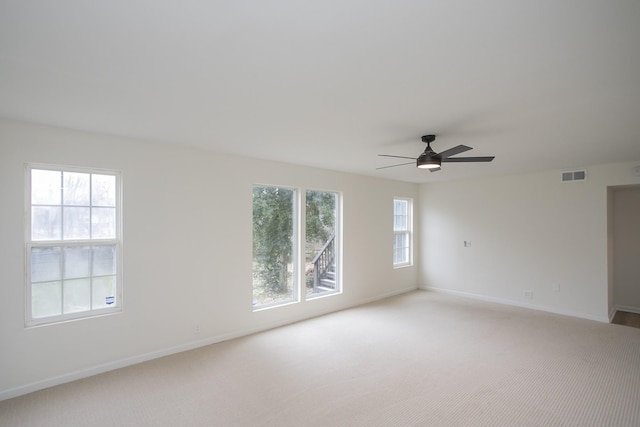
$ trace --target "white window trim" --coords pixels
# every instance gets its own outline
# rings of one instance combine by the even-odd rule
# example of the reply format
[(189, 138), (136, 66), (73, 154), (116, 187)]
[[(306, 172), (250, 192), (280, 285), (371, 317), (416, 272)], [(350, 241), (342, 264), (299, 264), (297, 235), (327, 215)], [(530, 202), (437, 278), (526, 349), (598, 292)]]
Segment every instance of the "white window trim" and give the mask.
[(413, 265), (413, 199), (404, 197), (393, 197), (394, 204), (393, 211), (393, 215), (395, 218), (395, 201), (398, 200), (406, 201), (408, 204), (407, 214), (407, 218), (408, 230), (396, 231), (395, 226), (393, 231), (394, 237), (392, 251), (396, 252), (395, 251), (395, 235), (408, 235), (408, 261), (399, 263), (393, 263), (393, 268), (401, 268), (411, 266)]
[[(331, 190), (314, 188), (305, 188), (304, 191), (305, 198), (307, 191), (333, 193), (336, 195), (335, 218), (335, 240), (336, 278), (336, 290), (323, 292), (323, 293), (313, 296), (306, 295), (305, 288), (305, 278), (303, 277), (305, 268), (304, 242), (300, 243), (301, 249), (300, 257), (301, 271), (300, 284), (306, 301), (310, 301), (343, 293), (342, 269), (342, 224), (343, 218), (342, 214), (343, 192), (335, 190)], [(306, 239), (306, 199), (301, 200), (301, 221), (303, 229), (300, 235)]]
[[(25, 296), (24, 300), (25, 306), (25, 327), (31, 327), (55, 324), (74, 320), (98, 317), (123, 312), (122, 239), (122, 177), (120, 172), (115, 170), (97, 168), (31, 163), (26, 163), (25, 168), (24, 190), (25, 198), (25, 224), (23, 228), (25, 232)], [(44, 241), (32, 239), (32, 219), (31, 198), (32, 194), (31, 181), (31, 173), (32, 169), (108, 175), (116, 176), (116, 237), (112, 239), (49, 240)], [(66, 314), (57, 315), (40, 318), (33, 318), (32, 313), (31, 254), (31, 249), (39, 247), (60, 247), (106, 245), (116, 245), (116, 300), (114, 306)]]
[[(301, 195), (302, 191), (300, 188), (286, 185), (263, 184), (259, 183), (251, 186), (252, 192), (255, 187), (260, 187), (281, 188), (293, 191), (292, 220), (293, 220), (292, 251), (293, 256), (292, 263), (293, 268), (292, 275), (293, 283), (292, 296), (289, 298), (269, 303), (257, 305), (252, 305), (252, 312), (258, 312), (288, 305), (299, 303), (301, 300), (301, 295), (299, 290), (300, 276), (300, 262), (298, 261), (301, 254), (301, 251), (299, 243), (301, 232), (300, 220), (299, 219), (302, 202)], [(252, 284), (252, 293), (253, 291), (253, 282)]]
[[(295, 192), (293, 211), (294, 230), (293, 241), (293, 252), (297, 258), (293, 260), (294, 272), (294, 294), (292, 298), (276, 302), (252, 306), (252, 312), (256, 313), (280, 307), (311, 301), (342, 294), (343, 290), (343, 276), (342, 271), (343, 260), (342, 255), (343, 225), (343, 192), (338, 190), (331, 190), (315, 188), (298, 187), (274, 184), (255, 183), (250, 187), (273, 187), (289, 189)], [(305, 269), (304, 240), (306, 236), (306, 229), (305, 225), (306, 215), (305, 199), (307, 191), (314, 191), (335, 193), (337, 197), (336, 204), (336, 258), (337, 262), (336, 281), (338, 289), (312, 297), (307, 296), (305, 290), (305, 280), (304, 273)]]

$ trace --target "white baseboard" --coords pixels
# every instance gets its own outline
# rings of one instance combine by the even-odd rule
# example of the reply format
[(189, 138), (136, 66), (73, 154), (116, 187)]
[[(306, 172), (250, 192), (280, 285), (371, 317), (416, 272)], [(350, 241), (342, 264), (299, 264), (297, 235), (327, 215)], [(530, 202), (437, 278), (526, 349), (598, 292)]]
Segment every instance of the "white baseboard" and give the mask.
[(433, 287), (420, 287), (420, 289), (441, 293), (459, 296), (479, 300), (491, 302), (541, 311), (568, 316), (592, 320), (609, 324), (610, 320), (607, 316), (595, 316), (588, 314), (563, 310), (551, 307), (537, 305), (524, 303), (517, 301), (493, 297), (465, 292)]
[[(361, 302), (355, 305), (352, 305), (352, 307), (366, 304), (381, 300), (395, 296), (410, 292), (415, 291), (419, 289), (416, 285), (415, 287), (405, 288), (389, 292), (372, 297), (361, 300)], [(350, 308), (349, 306), (344, 308)]]
[(612, 323), (614, 317), (617, 310), (618, 310), (617, 306), (613, 306), (615, 307), (612, 307), (609, 313), (609, 323)]
[(177, 346), (121, 359), (114, 361), (79, 370), (74, 371), (43, 380), (1, 391), (0, 392), (0, 401), (23, 395), (43, 389), (85, 378), (129, 366), (166, 356), (227, 340), (236, 337), (234, 334), (228, 334), (191, 342)]
[(144, 362), (197, 348), (264, 331), (319, 316), (369, 303), (405, 293), (417, 290), (417, 287), (411, 287), (382, 294), (361, 300), (359, 302), (340, 306), (333, 310), (315, 313), (307, 317), (292, 319), (287, 321), (264, 324), (257, 328), (241, 330), (206, 338), (172, 347), (121, 359), (87, 368), (74, 371), (43, 380), (0, 391), (0, 401), (16, 397), (47, 388), (81, 379)]

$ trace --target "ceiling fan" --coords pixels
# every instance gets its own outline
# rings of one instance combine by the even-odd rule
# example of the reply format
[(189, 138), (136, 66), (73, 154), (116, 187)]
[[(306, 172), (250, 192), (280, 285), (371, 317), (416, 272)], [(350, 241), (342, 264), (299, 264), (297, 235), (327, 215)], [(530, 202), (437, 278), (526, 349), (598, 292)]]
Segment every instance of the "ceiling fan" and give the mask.
[(436, 135), (424, 135), (421, 140), (428, 145), (423, 153), (416, 158), (401, 156), (380, 154), (377, 156), (408, 159), (412, 159), (412, 162), (398, 164), (376, 168), (377, 170), (382, 169), (406, 165), (412, 164), (415, 162), (417, 167), (421, 169), (428, 169), (431, 173), (441, 169), (441, 163), (446, 162), (454, 163), (473, 162), (490, 162), (495, 158), (494, 156), (474, 157), (450, 157), (472, 149), (473, 148), (463, 145), (457, 146), (439, 153), (434, 152), (430, 146), (430, 143), (435, 142)]

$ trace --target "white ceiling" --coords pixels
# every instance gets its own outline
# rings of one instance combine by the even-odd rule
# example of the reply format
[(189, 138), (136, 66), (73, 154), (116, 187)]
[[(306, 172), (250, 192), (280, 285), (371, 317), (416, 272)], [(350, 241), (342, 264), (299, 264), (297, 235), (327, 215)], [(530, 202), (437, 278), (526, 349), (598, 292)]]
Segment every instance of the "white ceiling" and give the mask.
[[(387, 0), (248, 1), (94, 0), (0, 0), (0, 116), (90, 131), (186, 145), (220, 151), (406, 181), (425, 182), (540, 170), (569, 169), (596, 164), (640, 159), (640, 0)], [(418, 170), (412, 165), (380, 170), (375, 168), (396, 163), (394, 159), (378, 157), (379, 153), (416, 157), (425, 148), (419, 137), (430, 132), (439, 135), (432, 148), (439, 152), (462, 143), (475, 149), (460, 156), (497, 156), (493, 163), (445, 164), (437, 174)]]

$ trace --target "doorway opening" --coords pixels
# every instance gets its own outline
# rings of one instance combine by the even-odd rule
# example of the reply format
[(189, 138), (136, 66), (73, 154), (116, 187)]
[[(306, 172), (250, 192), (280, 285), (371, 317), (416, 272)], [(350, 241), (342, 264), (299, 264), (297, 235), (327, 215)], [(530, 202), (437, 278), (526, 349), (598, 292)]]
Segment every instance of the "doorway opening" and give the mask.
[(609, 243), (608, 247), (609, 261), (609, 306), (611, 323), (640, 327), (640, 185), (630, 185), (628, 186), (617, 186), (608, 188), (608, 229)]

